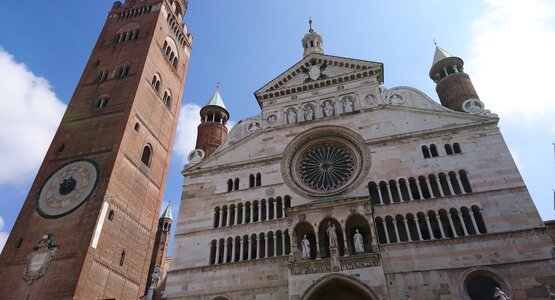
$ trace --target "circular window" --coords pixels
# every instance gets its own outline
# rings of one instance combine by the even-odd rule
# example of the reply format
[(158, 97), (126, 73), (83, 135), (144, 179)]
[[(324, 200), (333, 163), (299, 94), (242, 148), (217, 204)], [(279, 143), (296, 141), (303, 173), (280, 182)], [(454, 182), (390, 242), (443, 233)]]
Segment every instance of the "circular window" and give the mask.
[(345, 128), (327, 126), (314, 129), (301, 134), (289, 144), (285, 151), (286, 155), (282, 163), (282, 173), (287, 184), (296, 191), (311, 196), (328, 196), (341, 193), (357, 185), (353, 183), (362, 180), (369, 166), (369, 155), (363, 139), (355, 133)]

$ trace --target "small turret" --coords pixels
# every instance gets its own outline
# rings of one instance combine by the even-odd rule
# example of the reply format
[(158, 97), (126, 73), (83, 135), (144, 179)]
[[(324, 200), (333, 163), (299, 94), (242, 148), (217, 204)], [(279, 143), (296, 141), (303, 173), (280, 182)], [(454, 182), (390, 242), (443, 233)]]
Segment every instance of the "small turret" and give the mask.
[(169, 245), (171, 227), (173, 220), (171, 209), (171, 203), (169, 203), (161, 215), (158, 222), (158, 227), (155, 238), (154, 247), (150, 263), (145, 294), (147, 294), (152, 287), (151, 285), (153, 272), (158, 268), (159, 268), (160, 277), (155, 288), (155, 291), (152, 299), (160, 299), (165, 285), (165, 279), (168, 271), (166, 266), (168, 245)]
[(214, 94), (207, 104), (200, 110), (201, 123), (198, 127), (198, 134), (195, 149), (203, 150), (204, 154), (203, 157), (209, 157), (222, 143), (227, 136), (228, 130), (226, 126), (227, 122), (229, 119), (229, 115), (218, 89), (218, 87)]
[(324, 53), (323, 46), (323, 41), (322, 36), (313, 30), (312, 25), (312, 21), (310, 18), (309, 23), (309, 33), (308, 33), (304, 36), (302, 40), (302, 44), (304, 49), (304, 57), (305, 57), (313, 53), (323, 54)]
[(461, 58), (453, 56), (446, 51), (436, 46), (436, 48), (433, 63), (429, 75), (432, 80), (437, 84), (436, 89), (442, 105), (456, 111), (467, 111), (463, 108), (463, 104), (468, 100), (472, 100), (481, 103), (468, 74), (464, 73), (464, 62)]

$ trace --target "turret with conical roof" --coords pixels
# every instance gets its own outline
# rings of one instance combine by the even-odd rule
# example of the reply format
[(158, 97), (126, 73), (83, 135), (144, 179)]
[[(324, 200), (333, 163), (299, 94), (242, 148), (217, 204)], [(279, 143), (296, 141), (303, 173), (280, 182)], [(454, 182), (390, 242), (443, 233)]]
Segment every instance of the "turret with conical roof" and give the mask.
[(312, 21), (310, 18), (309, 23), (309, 32), (304, 36), (302, 40), (302, 44), (304, 49), (304, 57), (308, 56), (310, 54), (315, 53), (322, 54), (324, 53), (323, 46), (323, 40), (321, 35), (313, 30), (312, 25)]
[(204, 157), (210, 156), (222, 143), (227, 136), (228, 131), (226, 125), (229, 119), (229, 115), (219, 91), (219, 86), (213, 95), (206, 105), (200, 110), (201, 123), (198, 127), (198, 132), (196, 144), (196, 149), (201, 149), (204, 153)]
[[(167, 251), (169, 243), (171, 227), (173, 220), (171, 209), (171, 203), (170, 202), (162, 213), (158, 221), (158, 227), (155, 238), (154, 246), (150, 263), (148, 276), (147, 280), (146, 293), (148, 293), (148, 289), (152, 286), (150, 286), (152, 274), (157, 267), (159, 267), (164, 279), (168, 270), (166, 269)], [(163, 280), (158, 280), (158, 285), (156, 289), (156, 295), (154, 295), (154, 299), (160, 299), (161, 293), (160, 289), (157, 288), (162, 284)]]
[(464, 73), (464, 62), (461, 58), (453, 56), (446, 51), (436, 45), (436, 48), (432, 66), (428, 76), (437, 84), (436, 89), (442, 105), (451, 109), (458, 111), (464, 111), (463, 107), (463, 103), (468, 100), (475, 100), (479, 101), (479, 98), (472, 83), (468, 74)]

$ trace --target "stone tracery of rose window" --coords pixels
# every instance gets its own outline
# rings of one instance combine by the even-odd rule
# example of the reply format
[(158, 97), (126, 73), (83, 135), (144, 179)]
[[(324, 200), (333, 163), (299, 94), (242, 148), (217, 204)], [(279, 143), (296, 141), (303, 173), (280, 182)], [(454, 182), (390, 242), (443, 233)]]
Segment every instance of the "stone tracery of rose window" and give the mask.
[(304, 185), (311, 189), (322, 191), (332, 191), (340, 188), (346, 184), (353, 177), (355, 170), (355, 160), (353, 152), (348, 148), (338, 144), (327, 144), (316, 145), (306, 150), (299, 158), (297, 166), (297, 174)]

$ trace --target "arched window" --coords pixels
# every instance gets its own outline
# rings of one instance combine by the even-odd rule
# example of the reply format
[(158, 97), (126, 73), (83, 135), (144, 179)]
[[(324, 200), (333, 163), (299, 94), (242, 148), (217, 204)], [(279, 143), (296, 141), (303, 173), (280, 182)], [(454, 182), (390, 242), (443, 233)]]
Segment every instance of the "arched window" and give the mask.
[(233, 189), (233, 180), (231, 179), (230, 178), (227, 182), (227, 192), (231, 192)]
[(462, 151), (459, 143), (454, 143), (453, 145), (453, 149), (455, 154), (459, 154), (463, 152)]
[(171, 102), (171, 93), (169, 91), (165, 91), (164, 94), (163, 101), (165, 105), (169, 107)]
[(150, 167), (151, 157), (151, 155), (152, 151), (150, 146), (148, 145), (146, 145), (143, 150), (141, 157), (141, 161), (145, 166)]
[(429, 146), (425, 146), (425, 145), (421, 147), (422, 149), (422, 151), (424, 158), (429, 158), (431, 157), (430, 154), (428, 147)]
[(128, 75), (129, 70), (129, 66), (122, 66), (124, 67), (120, 68), (119, 75), (119, 77), (124, 77)]
[(445, 150), (447, 155), (451, 155), (454, 154), (453, 151), (452, 146), (449, 144), (445, 144)]
[(256, 175), (256, 186), (258, 186), (256, 187), (261, 186), (261, 175), (262, 174), (258, 173)]
[(125, 251), (122, 251), (120, 257), (119, 265), (122, 266), (124, 265), (125, 257)]
[(102, 82), (106, 80), (107, 78), (108, 73), (107, 71), (103, 71), (99, 74), (98, 81), (98, 82)]
[(134, 129), (137, 133), (138, 131), (139, 133), (140, 128), (140, 124), (137, 122), (136, 124), (135, 122)]
[(155, 90), (157, 93), (160, 89), (161, 81), (159, 76), (156, 73), (153, 77), (151, 84), (152, 86)]
[(97, 100), (97, 106), (96, 104), (97, 109), (100, 109), (106, 107), (108, 103), (108, 97), (102, 97)]
[(431, 144), (430, 147), (430, 152), (432, 157), (437, 157), (439, 156), (438, 153), (437, 149), (435, 144)]
[(239, 179), (237, 178), (235, 178), (234, 185), (234, 190), (239, 190)]
[(114, 211), (112, 210), (111, 209), (108, 215), (108, 219), (109, 221), (113, 221), (114, 215)]
[(249, 187), (251, 188), (255, 186), (255, 176), (252, 174), (250, 174), (249, 179)]

